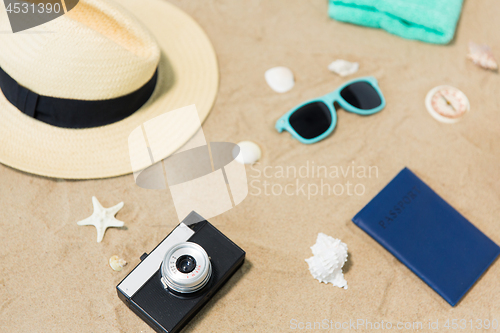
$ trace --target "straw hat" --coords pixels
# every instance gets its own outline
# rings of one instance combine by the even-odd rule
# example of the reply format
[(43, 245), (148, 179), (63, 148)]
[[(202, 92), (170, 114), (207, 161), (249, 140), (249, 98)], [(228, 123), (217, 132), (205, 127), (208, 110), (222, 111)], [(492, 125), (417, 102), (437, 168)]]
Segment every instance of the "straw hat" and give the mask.
[[(0, 5), (0, 67), (3, 74), (0, 84), (10, 84), (0, 92), (0, 162), (27, 172), (50, 177), (76, 179), (106, 178), (132, 172), (127, 138), (133, 130), (148, 120), (169, 111), (195, 103), (201, 122), (206, 118), (214, 102), (218, 87), (218, 69), (215, 53), (206, 35), (194, 20), (174, 6), (163, 0), (120, 0), (118, 4), (108, 0), (81, 0), (74, 8), (62, 16), (25, 32), (11, 33), (4, 5)], [(164, 151), (165, 158), (186, 143), (197, 129), (185, 125), (180, 113), (160, 130), (174, 138), (174, 144)], [(56, 115), (47, 120), (39, 109), (47, 102), (49, 111), (55, 108)], [(12, 82), (21, 86), (12, 90)], [(21, 103), (17, 95), (24, 95)], [(134, 105), (139, 109), (130, 109)]]

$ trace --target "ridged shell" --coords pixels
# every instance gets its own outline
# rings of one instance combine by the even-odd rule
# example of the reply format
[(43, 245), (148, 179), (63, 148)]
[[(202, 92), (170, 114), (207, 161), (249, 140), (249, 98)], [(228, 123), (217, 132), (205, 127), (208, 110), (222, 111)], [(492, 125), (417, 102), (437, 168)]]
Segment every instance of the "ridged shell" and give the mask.
[(284, 93), (292, 89), (295, 83), (294, 78), (293, 72), (287, 67), (280, 66), (276, 67), (270, 69), (265, 72), (265, 79), (269, 86), (276, 92), (280, 93)]
[(493, 70), (498, 70), (498, 65), (493, 56), (493, 54), (489, 46), (485, 45), (480, 45), (473, 42), (469, 42), (469, 52), (467, 58), (473, 61), (473, 63), (483, 68)]
[(304, 260), (309, 264), (309, 269), (313, 277), (319, 281), (325, 283), (331, 283), (336, 286), (347, 289), (347, 282), (344, 278), (342, 268), (347, 259), (347, 245), (339, 240), (325, 234), (319, 233), (315, 244), (311, 248), (314, 256)]

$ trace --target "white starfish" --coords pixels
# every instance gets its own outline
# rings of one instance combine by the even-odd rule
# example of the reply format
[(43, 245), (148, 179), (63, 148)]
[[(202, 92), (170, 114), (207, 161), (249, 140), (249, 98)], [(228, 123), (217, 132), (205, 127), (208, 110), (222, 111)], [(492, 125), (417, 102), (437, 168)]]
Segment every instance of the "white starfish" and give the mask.
[(118, 220), (114, 217), (118, 212), (125, 204), (122, 202), (112, 207), (108, 208), (104, 208), (99, 202), (95, 196), (93, 196), (92, 199), (94, 210), (93, 214), (89, 217), (76, 223), (81, 226), (92, 225), (96, 227), (97, 231), (97, 242), (101, 242), (104, 236), (106, 229), (110, 227), (124, 227), (124, 222)]

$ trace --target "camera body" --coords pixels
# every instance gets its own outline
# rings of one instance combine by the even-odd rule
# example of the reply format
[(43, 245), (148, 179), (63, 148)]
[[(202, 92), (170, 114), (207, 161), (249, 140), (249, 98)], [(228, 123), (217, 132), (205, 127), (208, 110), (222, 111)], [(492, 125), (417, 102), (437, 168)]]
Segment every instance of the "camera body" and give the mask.
[(141, 261), (116, 287), (119, 298), (126, 303), (131, 310), (158, 332), (165, 333), (178, 332), (220, 288), (244, 262), (245, 252), (207, 221), (193, 211), (152, 251), (148, 254), (141, 255)]

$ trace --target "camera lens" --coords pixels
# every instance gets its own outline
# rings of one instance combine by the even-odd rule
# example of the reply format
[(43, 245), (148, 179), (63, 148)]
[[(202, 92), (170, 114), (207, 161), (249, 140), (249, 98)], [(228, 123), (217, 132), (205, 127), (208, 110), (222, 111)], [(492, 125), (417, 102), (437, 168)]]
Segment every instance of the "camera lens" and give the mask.
[(196, 265), (196, 261), (192, 256), (188, 255), (183, 255), (177, 259), (176, 266), (179, 271), (186, 274), (191, 272), (195, 269)]
[(161, 280), (164, 285), (164, 287), (179, 293), (193, 293), (200, 290), (206, 286), (212, 275), (212, 268), (210, 260), (205, 250), (198, 244), (191, 242), (183, 242), (174, 246), (166, 253), (161, 266)]

